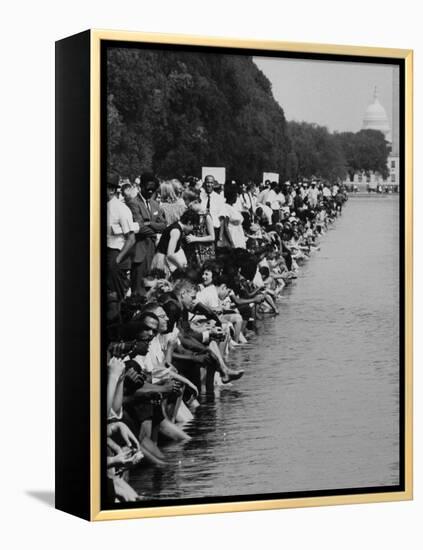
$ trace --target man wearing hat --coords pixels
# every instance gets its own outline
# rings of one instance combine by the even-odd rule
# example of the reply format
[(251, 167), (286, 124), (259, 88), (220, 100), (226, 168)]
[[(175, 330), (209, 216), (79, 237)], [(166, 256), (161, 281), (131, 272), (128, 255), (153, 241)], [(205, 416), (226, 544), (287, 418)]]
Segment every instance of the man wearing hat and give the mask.
[(127, 206), (117, 198), (116, 194), (119, 184), (119, 180), (118, 176), (114, 175), (108, 178), (107, 183), (107, 195), (108, 199), (107, 206), (107, 290), (115, 295), (120, 302), (125, 296), (129, 286), (127, 273), (131, 266), (131, 262), (129, 253), (135, 242), (135, 238), (133, 228), (133, 218), (131, 212)]

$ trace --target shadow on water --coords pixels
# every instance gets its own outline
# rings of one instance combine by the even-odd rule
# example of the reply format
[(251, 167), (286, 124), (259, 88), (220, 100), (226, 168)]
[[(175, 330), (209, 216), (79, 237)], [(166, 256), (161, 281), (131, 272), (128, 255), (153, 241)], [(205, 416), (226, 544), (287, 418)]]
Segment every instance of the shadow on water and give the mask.
[(321, 239), (319, 252), (315, 253), (302, 268), (296, 281), (285, 290), (279, 305), (280, 317), (265, 316), (248, 346), (235, 348), (228, 364), (245, 368), (245, 376), (230, 387), (218, 388), (215, 396), (203, 396), (194, 418), (185, 429), (193, 439), (183, 444), (168, 444), (162, 449), (170, 465), (165, 470), (143, 466), (132, 473), (132, 483), (139, 492), (152, 499), (233, 495), (390, 485), (398, 483), (398, 435), (399, 431), (398, 342), (399, 327), (398, 308), (398, 197), (392, 197), (382, 201), (357, 198), (349, 202), (341, 218)]

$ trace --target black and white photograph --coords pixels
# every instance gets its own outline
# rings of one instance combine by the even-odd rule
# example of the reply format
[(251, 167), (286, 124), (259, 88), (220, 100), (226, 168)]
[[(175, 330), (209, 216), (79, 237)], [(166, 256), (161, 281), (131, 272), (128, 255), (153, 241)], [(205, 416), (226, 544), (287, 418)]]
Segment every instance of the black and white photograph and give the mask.
[(317, 496), (404, 491), (404, 345), (403, 340), (404, 262), (404, 71), (400, 61), (390, 58), (361, 57), (104, 41), (101, 52), (101, 109), (102, 147), (101, 188), (103, 221), (102, 250), (102, 502), (105, 509)]

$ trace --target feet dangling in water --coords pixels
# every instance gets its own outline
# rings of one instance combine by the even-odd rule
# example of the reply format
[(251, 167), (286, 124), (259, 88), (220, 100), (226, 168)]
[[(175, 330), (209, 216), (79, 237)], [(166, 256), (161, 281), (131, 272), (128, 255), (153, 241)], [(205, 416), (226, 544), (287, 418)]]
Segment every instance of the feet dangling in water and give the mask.
[(226, 384), (232, 381), (240, 379), (243, 376), (244, 372), (243, 370), (238, 370), (228, 369), (227, 373), (226, 374), (222, 379), (222, 384)]

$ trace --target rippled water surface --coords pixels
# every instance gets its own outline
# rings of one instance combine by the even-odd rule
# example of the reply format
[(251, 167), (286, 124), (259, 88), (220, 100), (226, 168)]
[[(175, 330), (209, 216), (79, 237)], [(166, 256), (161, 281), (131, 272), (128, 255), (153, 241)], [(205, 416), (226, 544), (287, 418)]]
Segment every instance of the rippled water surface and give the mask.
[(321, 240), (320, 249), (302, 268), (298, 279), (285, 291), (278, 318), (267, 318), (259, 324), (258, 331), (250, 346), (233, 351), (229, 362), (245, 368), (245, 375), (230, 388), (224, 388), (212, 399), (204, 397), (193, 421), (187, 429), (192, 438), (189, 443), (165, 446), (163, 450), (171, 465), (164, 471), (145, 467), (133, 473), (132, 481), (136, 489), (150, 498), (179, 498), (234, 495), (394, 485), (399, 482), (399, 364), (398, 355), (399, 323), (398, 196), (350, 199), (343, 214)]

